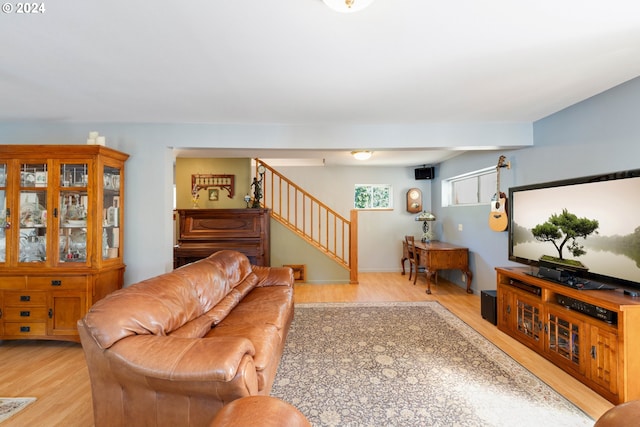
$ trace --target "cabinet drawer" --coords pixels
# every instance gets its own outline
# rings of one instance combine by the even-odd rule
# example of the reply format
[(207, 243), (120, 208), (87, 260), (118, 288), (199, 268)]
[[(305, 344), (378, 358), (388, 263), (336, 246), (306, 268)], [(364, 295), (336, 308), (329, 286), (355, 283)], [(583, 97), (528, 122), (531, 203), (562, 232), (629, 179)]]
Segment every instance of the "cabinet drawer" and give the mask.
[(5, 322), (5, 336), (27, 336), (46, 335), (46, 322), (21, 322), (17, 323), (9, 322)]
[(0, 276), (0, 289), (22, 289), (26, 287), (26, 276)]
[(87, 276), (37, 276), (28, 278), (28, 289), (49, 290), (68, 290), (72, 289), (77, 290), (83, 290), (86, 288), (87, 280)]
[(46, 321), (48, 317), (48, 311), (46, 307), (5, 307), (4, 317), (5, 321), (9, 322), (13, 321), (22, 322)]
[(5, 307), (26, 307), (45, 306), (46, 304), (47, 293), (36, 291), (25, 290), (23, 291), (5, 291), (4, 293)]

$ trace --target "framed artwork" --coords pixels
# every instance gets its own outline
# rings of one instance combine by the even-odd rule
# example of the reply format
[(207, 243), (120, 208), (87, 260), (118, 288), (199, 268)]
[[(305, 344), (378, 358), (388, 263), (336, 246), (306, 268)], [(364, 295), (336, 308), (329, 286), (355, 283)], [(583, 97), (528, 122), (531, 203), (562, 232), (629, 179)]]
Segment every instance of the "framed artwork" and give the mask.
[(209, 189), (208, 191), (210, 201), (218, 201), (219, 199), (219, 190), (217, 189)]

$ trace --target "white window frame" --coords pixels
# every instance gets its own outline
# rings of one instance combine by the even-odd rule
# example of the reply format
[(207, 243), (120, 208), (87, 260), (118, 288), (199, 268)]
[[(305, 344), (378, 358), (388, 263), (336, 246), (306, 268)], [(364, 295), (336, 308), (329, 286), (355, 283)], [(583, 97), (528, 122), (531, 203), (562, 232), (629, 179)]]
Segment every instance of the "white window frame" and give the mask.
[[(442, 207), (461, 206), (466, 206), (485, 205), (490, 204), (491, 200), (497, 188), (495, 183), (497, 178), (497, 171), (495, 166), (491, 166), (485, 168), (459, 175), (447, 179), (443, 179), (441, 184), (442, 186)], [(470, 203), (460, 203), (455, 199), (454, 188), (458, 182), (474, 180), (476, 181), (476, 197), (474, 202)], [(481, 177), (485, 177), (488, 175), (492, 175), (494, 176), (492, 189), (488, 191), (480, 187)]]
[[(354, 209), (361, 210), (393, 210), (393, 189), (391, 184), (354, 184), (354, 194), (353, 198), (354, 202)], [(386, 192), (388, 192), (388, 205), (374, 206), (369, 203), (367, 207), (357, 206), (356, 201), (356, 195), (359, 188), (366, 188), (371, 195), (375, 189), (381, 189)], [(373, 201), (373, 197), (371, 197), (370, 202)]]

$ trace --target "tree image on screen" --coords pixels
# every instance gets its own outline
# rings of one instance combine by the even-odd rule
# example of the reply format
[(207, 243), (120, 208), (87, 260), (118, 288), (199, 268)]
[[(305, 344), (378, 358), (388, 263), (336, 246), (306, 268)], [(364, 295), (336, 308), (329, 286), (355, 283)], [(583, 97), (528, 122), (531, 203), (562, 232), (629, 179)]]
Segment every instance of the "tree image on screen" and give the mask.
[(566, 262), (572, 260), (565, 260), (563, 253), (565, 247), (575, 258), (585, 254), (584, 246), (577, 241), (578, 238), (586, 238), (593, 233), (598, 234), (599, 222), (585, 217), (579, 218), (574, 214), (570, 213), (567, 209), (563, 209), (562, 214), (552, 214), (546, 222), (536, 225), (531, 231), (535, 239), (541, 242), (551, 242), (557, 250), (558, 256), (556, 260)]

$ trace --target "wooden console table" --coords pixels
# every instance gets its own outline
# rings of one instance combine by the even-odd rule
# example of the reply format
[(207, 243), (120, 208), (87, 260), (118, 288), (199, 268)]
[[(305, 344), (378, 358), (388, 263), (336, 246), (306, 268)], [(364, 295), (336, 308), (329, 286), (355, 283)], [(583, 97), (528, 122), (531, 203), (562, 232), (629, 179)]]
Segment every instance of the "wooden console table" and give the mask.
[[(471, 289), (472, 273), (469, 268), (468, 263), (468, 248), (463, 247), (443, 242), (436, 241), (432, 241), (428, 243), (420, 242), (415, 242), (415, 246), (418, 256), (418, 266), (425, 268), (427, 277), (427, 294), (431, 294), (431, 289), (430, 287), (431, 279), (434, 275), (437, 284), (438, 271), (446, 269), (459, 269), (466, 275), (467, 293), (472, 293)], [(410, 251), (405, 240), (403, 242), (403, 256), (401, 260), (402, 268), (402, 274), (405, 275), (405, 262), (409, 257)]]
[(615, 290), (578, 290), (532, 274), (532, 267), (497, 267), (497, 325), (499, 329), (542, 356), (613, 403), (618, 404), (640, 399), (640, 360), (638, 356), (640, 348), (640, 301), (636, 298), (624, 295), (622, 287)]

